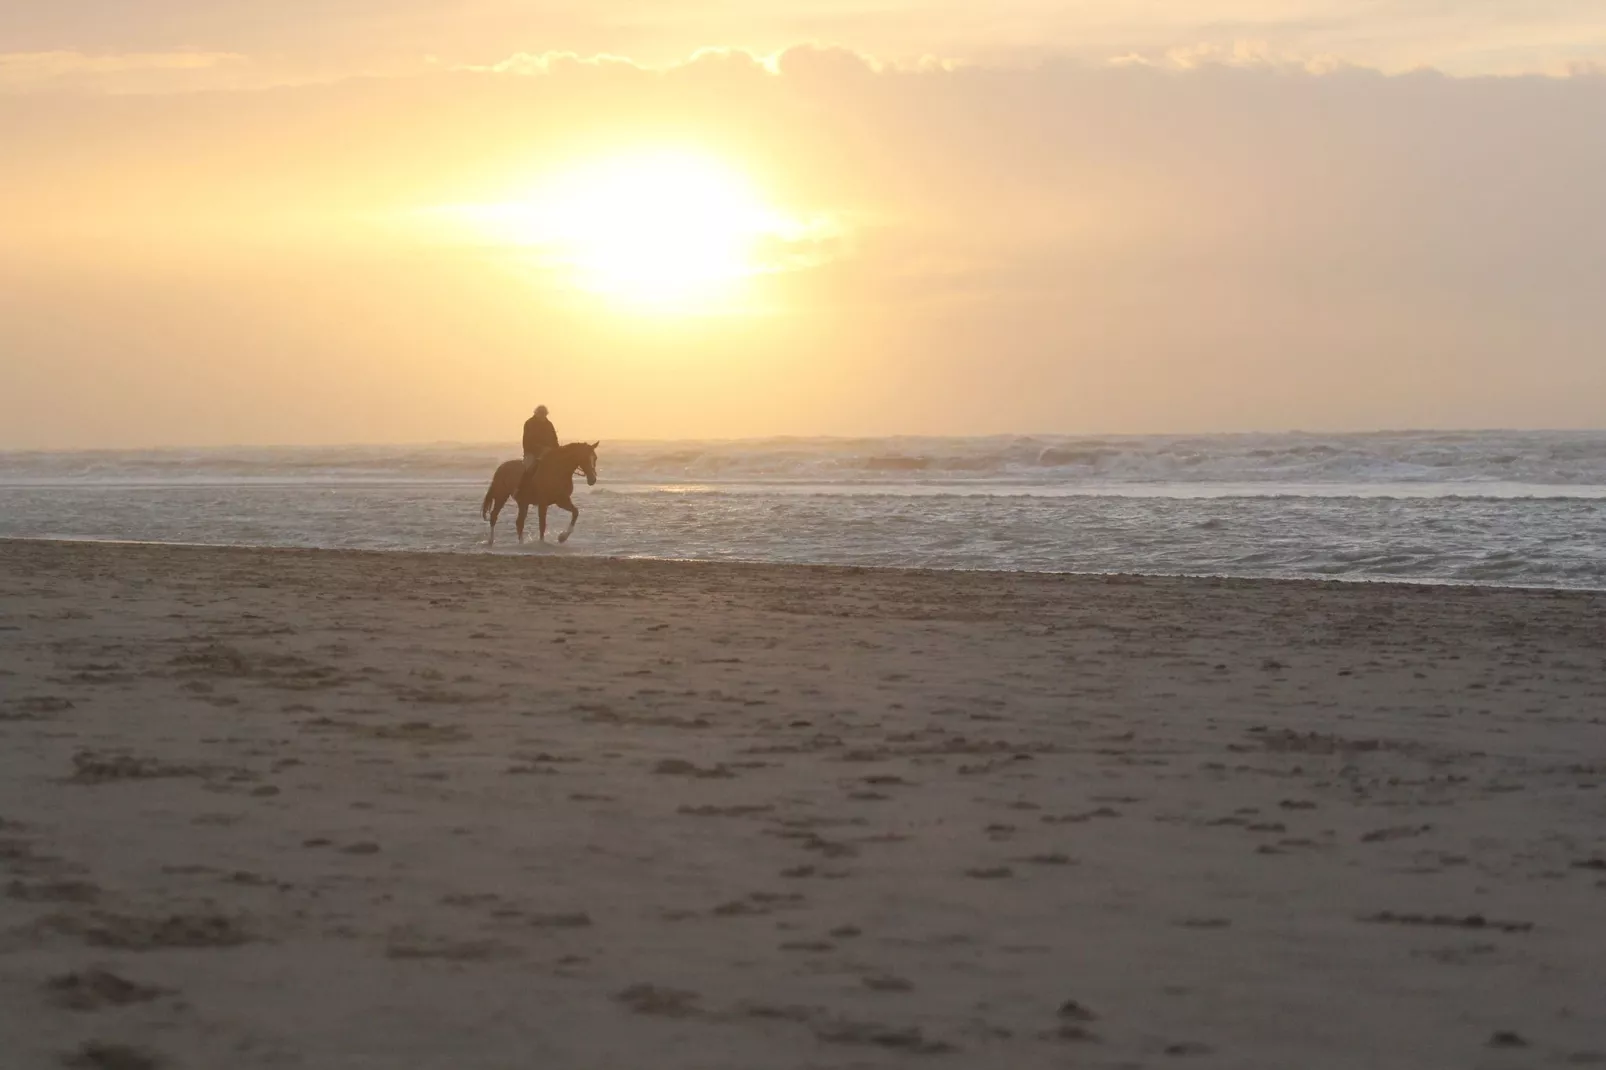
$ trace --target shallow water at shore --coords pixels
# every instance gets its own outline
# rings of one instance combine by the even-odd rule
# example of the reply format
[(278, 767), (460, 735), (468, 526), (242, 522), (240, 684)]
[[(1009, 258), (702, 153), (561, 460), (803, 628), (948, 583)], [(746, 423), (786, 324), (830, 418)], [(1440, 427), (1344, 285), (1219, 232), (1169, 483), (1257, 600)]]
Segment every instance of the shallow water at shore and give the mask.
[[(1244, 436), (1070, 440), (1040, 438), (603, 445), (601, 483), (576, 490), (583, 520), (568, 546), (517, 546), (513, 510), (504, 513), (497, 551), (963, 569), (1340, 578), (1606, 589), (1606, 434), (1487, 433), (1432, 436)], [(483, 553), (487, 529), (479, 516), (485, 476), (498, 457), (492, 448), (443, 446), (404, 450), (371, 448), (0, 455), (0, 536)]]

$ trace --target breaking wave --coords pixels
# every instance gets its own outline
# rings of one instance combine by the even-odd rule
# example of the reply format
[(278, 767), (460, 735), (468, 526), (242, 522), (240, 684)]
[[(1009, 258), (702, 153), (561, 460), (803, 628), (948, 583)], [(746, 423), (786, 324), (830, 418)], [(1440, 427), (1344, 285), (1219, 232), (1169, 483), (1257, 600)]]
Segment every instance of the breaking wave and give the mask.
[[(789, 439), (738, 442), (602, 443), (600, 485), (578, 492), (585, 517), (564, 553), (967, 569), (1343, 578), (1606, 589), (1606, 432), (1426, 432), (1355, 435)], [(492, 468), (513, 451), (489, 446), (438, 445), (404, 448), (362, 447), (0, 454), (0, 536), (483, 553), (479, 503)], [(506, 527), (502, 552), (517, 552)]]
[[(1004, 436), (975, 438), (778, 439), (663, 443), (607, 442), (602, 453), (611, 479), (624, 482), (777, 483), (882, 483), (983, 482), (1035, 486), (1087, 486), (1154, 483), (1421, 484), (1425, 483), (1518, 484), (1537, 486), (1606, 486), (1606, 432), (1398, 432), (1330, 435), (1292, 433), (1195, 436)], [(189, 482), (256, 480), (452, 480), (486, 477), (495, 464), (514, 455), (513, 446), (442, 444), (404, 448), (368, 446), (34, 453), (0, 453), (0, 484), (56, 481)]]

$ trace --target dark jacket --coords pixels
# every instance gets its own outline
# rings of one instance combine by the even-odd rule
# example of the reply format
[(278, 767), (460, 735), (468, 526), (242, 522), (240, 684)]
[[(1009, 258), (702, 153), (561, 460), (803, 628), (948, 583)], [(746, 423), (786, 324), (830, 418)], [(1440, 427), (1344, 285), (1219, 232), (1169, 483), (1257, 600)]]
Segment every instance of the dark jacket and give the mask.
[(523, 451), (527, 454), (536, 454), (547, 448), (558, 448), (559, 442), (555, 428), (549, 419), (543, 416), (533, 416), (524, 424), (523, 435)]

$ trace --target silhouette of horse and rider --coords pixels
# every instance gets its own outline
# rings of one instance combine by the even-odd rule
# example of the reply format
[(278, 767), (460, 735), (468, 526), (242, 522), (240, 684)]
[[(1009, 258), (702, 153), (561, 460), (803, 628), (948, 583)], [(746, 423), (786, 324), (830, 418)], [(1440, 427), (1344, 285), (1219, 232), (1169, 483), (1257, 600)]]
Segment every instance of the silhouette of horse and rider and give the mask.
[(519, 541), (523, 542), (527, 514), (531, 505), (537, 507), (540, 539), (545, 540), (548, 509), (554, 505), (569, 512), (571, 519), (567, 529), (558, 535), (558, 543), (565, 543), (574, 530), (580, 512), (572, 500), (575, 471), (583, 472), (588, 485), (596, 485), (597, 442), (560, 445), (546, 406), (540, 405), (524, 426), (522, 459), (508, 461), (497, 468), (482, 505), (482, 517), (490, 522), (490, 545), (494, 545), (495, 529), (500, 512), (510, 497), (518, 503), (517, 530)]

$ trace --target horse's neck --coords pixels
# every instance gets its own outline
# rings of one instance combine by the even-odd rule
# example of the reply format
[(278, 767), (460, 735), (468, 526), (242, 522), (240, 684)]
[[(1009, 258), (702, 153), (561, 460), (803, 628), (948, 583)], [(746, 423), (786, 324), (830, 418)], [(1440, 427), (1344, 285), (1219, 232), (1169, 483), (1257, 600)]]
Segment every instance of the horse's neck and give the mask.
[(579, 464), (567, 446), (560, 446), (551, 451), (540, 463), (535, 482), (540, 483), (544, 480), (555, 486), (561, 486), (567, 481), (571, 481)]

